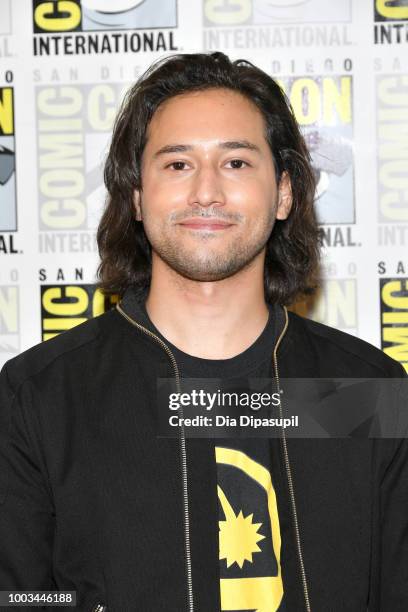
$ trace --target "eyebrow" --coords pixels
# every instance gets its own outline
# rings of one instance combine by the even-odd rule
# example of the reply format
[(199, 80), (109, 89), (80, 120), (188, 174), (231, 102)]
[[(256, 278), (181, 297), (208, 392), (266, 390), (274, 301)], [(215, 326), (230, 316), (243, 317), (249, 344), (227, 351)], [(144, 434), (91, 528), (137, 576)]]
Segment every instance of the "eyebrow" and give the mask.
[[(224, 141), (219, 143), (218, 146), (219, 148), (228, 150), (245, 149), (253, 151), (260, 153), (260, 148), (256, 145), (246, 140), (235, 140), (231, 141)], [(180, 153), (190, 151), (194, 149), (194, 146), (189, 144), (170, 144), (162, 147), (154, 154), (154, 159), (164, 154), (175, 153)]]

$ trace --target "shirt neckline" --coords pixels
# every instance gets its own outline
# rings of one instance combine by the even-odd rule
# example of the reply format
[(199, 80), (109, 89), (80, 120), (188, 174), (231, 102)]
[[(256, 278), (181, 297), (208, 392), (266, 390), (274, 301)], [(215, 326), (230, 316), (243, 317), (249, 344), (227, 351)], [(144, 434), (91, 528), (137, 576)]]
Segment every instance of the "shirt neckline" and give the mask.
[(263, 330), (250, 346), (237, 355), (226, 359), (208, 359), (195, 356), (186, 353), (177, 347), (164, 337), (151, 320), (147, 312), (145, 304), (145, 299), (140, 304), (140, 309), (146, 326), (164, 342), (165, 342), (172, 352), (184, 376), (197, 377), (205, 376), (210, 377), (229, 377), (247, 374), (258, 366), (267, 359), (272, 359), (275, 337), (275, 319), (272, 305), (267, 304), (269, 314), (268, 319)]

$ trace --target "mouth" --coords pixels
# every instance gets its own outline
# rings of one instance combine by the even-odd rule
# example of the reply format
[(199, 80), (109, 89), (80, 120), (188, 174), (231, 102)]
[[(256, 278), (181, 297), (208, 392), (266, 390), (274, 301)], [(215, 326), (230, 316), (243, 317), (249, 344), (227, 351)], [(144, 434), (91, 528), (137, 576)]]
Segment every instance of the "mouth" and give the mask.
[(186, 220), (178, 224), (188, 229), (197, 230), (206, 230), (215, 231), (224, 230), (234, 225), (219, 219), (196, 219)]

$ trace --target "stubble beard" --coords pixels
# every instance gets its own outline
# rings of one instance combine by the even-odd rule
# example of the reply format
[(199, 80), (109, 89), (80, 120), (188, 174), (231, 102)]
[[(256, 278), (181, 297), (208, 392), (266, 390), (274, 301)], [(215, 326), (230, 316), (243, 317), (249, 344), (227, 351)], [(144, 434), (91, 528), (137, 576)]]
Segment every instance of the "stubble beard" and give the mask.
[(166, 263), (174, 271), (185, 278), (196, 281), (217, 281), (230, 277), (248, 267), (262, 251), (266, 245), (273, 228), (275, 218), (272, 212), (264, 221), (263, 225), (257, 226), (257, 231), (244, 240), (242, 234), (231, 241), (225, 239), (222, 245), (212, 247), (211, 241), (218, 242), (223, 240), (221, 236), (214, 236), (212, 232), (202, 232), (196, 239), (196, 245), (187, 246), (182, 240), (178, 240), (174, 230), (157, 232), (145, 232), (152, 248), (152, 252)]

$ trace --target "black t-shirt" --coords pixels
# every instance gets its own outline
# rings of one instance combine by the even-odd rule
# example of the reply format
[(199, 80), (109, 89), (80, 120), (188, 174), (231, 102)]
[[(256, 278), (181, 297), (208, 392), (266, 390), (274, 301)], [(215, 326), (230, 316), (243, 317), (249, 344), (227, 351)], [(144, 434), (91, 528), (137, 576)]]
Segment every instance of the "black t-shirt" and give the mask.
[[(275, 490), (270, 440), (266, 438), (218, 438), (209, 441), (214, 445), (214, 460), (217, 464), (217, 487), (219, 514), (219, 556), (221, 611), (268, 612), (285, 612), (284, 587), (282, 579), (280, 562), (281, 552), (281, 531)], [(242, 381), (249, 378), (273, 379), (272, 353), (277, 338), (272, 308), (269, 309), (269, 319), (262, 333), (246, 350), (233, 358), (212, 360), (192, 356), (180, 350), (168, 341), (151, 322), (143, 302), (142, 309), (151, 330), (163, 340), (173, 352), (182, 378), (218, 378), (229, 388), (242, 385)]]

